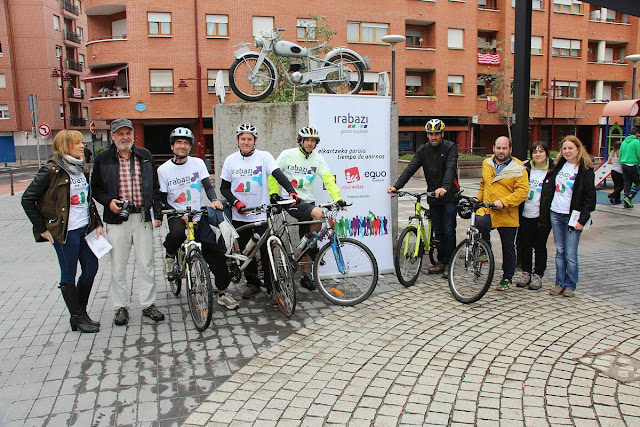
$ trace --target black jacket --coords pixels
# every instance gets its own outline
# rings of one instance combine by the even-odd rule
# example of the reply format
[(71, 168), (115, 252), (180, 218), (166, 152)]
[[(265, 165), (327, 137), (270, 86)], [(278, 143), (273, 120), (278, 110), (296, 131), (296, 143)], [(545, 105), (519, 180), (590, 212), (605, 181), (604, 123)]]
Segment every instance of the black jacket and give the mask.
[[(122, 222), (119, 216), (111, 211), (109, 207), (111, 200), (120, 199), (119, 192), (119, 163), (117, 150), (114, 143), (109, 148), (96, 155), (93, 168), (91, 183), (94, 199), (105, 207), (103, 217), (105, 223), (112, 224), (118, 224)], [(155, 219), (162, 219), (162, 205), (157, 173), (152, 155), (148, 150), (134, 145), (132, 148), (132, 152), (140, 162), (144, 205), (144, 211), (143, 215), (146, 222), (151, 221), (150, 211), (153, 207)]]
[(448, 191), (442, 198), (428, 198), (428, 204), (439, 204), (456, 202), (456, 194), (460, 189), (457, 176), (457, 164), (458, 156), (456, 144), (451, 141), (443, 139), (437, 147), (433, 147), (429, 142), (422, 144), (417, 150), (414, 157), (393, 186), (397, 189), (402, 188), (420, 167), (422, 167), (427, 185), (427, 191), (432, 192), (439, 188), (443, 188)]
[[(578, 173), (575, 181), (570, 206), (570, 212), (576, 210), (580, 212), (579, 223), (585, 225), (589, 220), (591, 212), (595, 210), (596, 196), (594, 181), (594, 170), (581, 162), (578, 169)], [(541, 196), (539, 226), (551, 226), (550, 218), (551, 204), (555, 193), (556, 183), (556, 176), (567, 161), (562, 157), (552, 171), (548, 173), (543, 184)]]

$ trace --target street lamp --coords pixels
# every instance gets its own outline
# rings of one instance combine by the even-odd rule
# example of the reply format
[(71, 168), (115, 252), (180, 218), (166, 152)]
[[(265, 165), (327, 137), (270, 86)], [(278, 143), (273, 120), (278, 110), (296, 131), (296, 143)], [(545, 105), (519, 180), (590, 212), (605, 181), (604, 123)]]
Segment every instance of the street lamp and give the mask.
[(632, 99), (636, 98), (635, 93), (636, 95), (636, 70), (637, 62), (640, 61), (640, 54), (633, 54), (625, 57), (625, 60), (633, 63), (632, 86)]
[(395, 58), (396, 54), (395, 45), (398, 43), (404, 42), (406, 39), (406, 37), (399, 35), (386, 35), (381, 38), (382, 42), (391, 44), (392, 50), (392, 91), (391, 89), (392, 97), (392, 101), (395, 101), (396, 74), (395, 65)]
[(57, 77), (61, 78), (62, 105), (63, 121), (63, 129), (67, 129), (66, 110), (65, 95), (65, 91), (64, 82), (72, 79), (64, 69), (63, 64), (62, 54), (61, 52), (59, 57), (60, 63), (60, 68), (54, 67), (49, 77)]
[(180, 78), (178, 88), (188, 88), (187, 80), (192, 80), (197, 82), (197, 106), (199, 138), (196, 144), (196, 148), (195, 155), (203, 160), (205, 158), (204, 133), (203, 121), (202, 106), (202, 92), (201, 83), (203, 79), (201, 75), (200, 67), (198, 64), (197, 77), (193, 78)]

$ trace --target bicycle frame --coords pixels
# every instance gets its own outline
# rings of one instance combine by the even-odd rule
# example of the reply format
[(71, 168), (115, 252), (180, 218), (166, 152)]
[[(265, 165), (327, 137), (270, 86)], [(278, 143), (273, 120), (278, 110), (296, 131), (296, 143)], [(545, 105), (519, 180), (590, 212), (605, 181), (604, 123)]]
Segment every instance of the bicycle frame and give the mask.
[[(416, 244), (413, 250), (414, 251), (413, 256), (416, 257), (419, 255), (420, 247), (424, 248), (425, 253), (428, 253), (431, 249), (432, 222), (430, 218), (430, 211), (422, 206), (421, 201), (422, 196), (418, 195), (414, 204), (414, 214), (409, 217), (409, 222), (408, 226), (414, 226), (417, 231), (417, 240), (423, 245)], [(409, 246), (409, 241), (407, 240), (403, 249), (403, 253), (406, 255), (410, 249)], [(428, 233), (425, 229), (425, 219), (428, 225)]]

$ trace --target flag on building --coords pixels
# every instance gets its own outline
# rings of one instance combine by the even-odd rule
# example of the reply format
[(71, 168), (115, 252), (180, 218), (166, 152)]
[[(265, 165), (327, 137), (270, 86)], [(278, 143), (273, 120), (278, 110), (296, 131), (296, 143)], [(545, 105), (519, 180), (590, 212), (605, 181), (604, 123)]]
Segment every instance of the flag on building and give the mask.
[(478, 53), (478, 64), (493, 65), (500, 65), (500, 55), (498, 54), (486, 53)]
[(73, 88), (73, 94), (74, 98), (82, 98), (82, 89), (80, 88)]

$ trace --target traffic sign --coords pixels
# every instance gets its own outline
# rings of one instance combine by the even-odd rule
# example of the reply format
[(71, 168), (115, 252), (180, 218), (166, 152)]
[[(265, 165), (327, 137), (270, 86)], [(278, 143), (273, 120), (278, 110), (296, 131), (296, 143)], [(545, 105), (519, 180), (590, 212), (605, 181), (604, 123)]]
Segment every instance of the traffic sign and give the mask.
[(51, 129), (49, 125), (42, 123), (38, 128), (38, 134), (44, 137), (48, 136), (51, 132)]
[(94, 121), (91, 121), (89, 127), (89, 129), (92, 134), (96, 134), (96, 126)]

